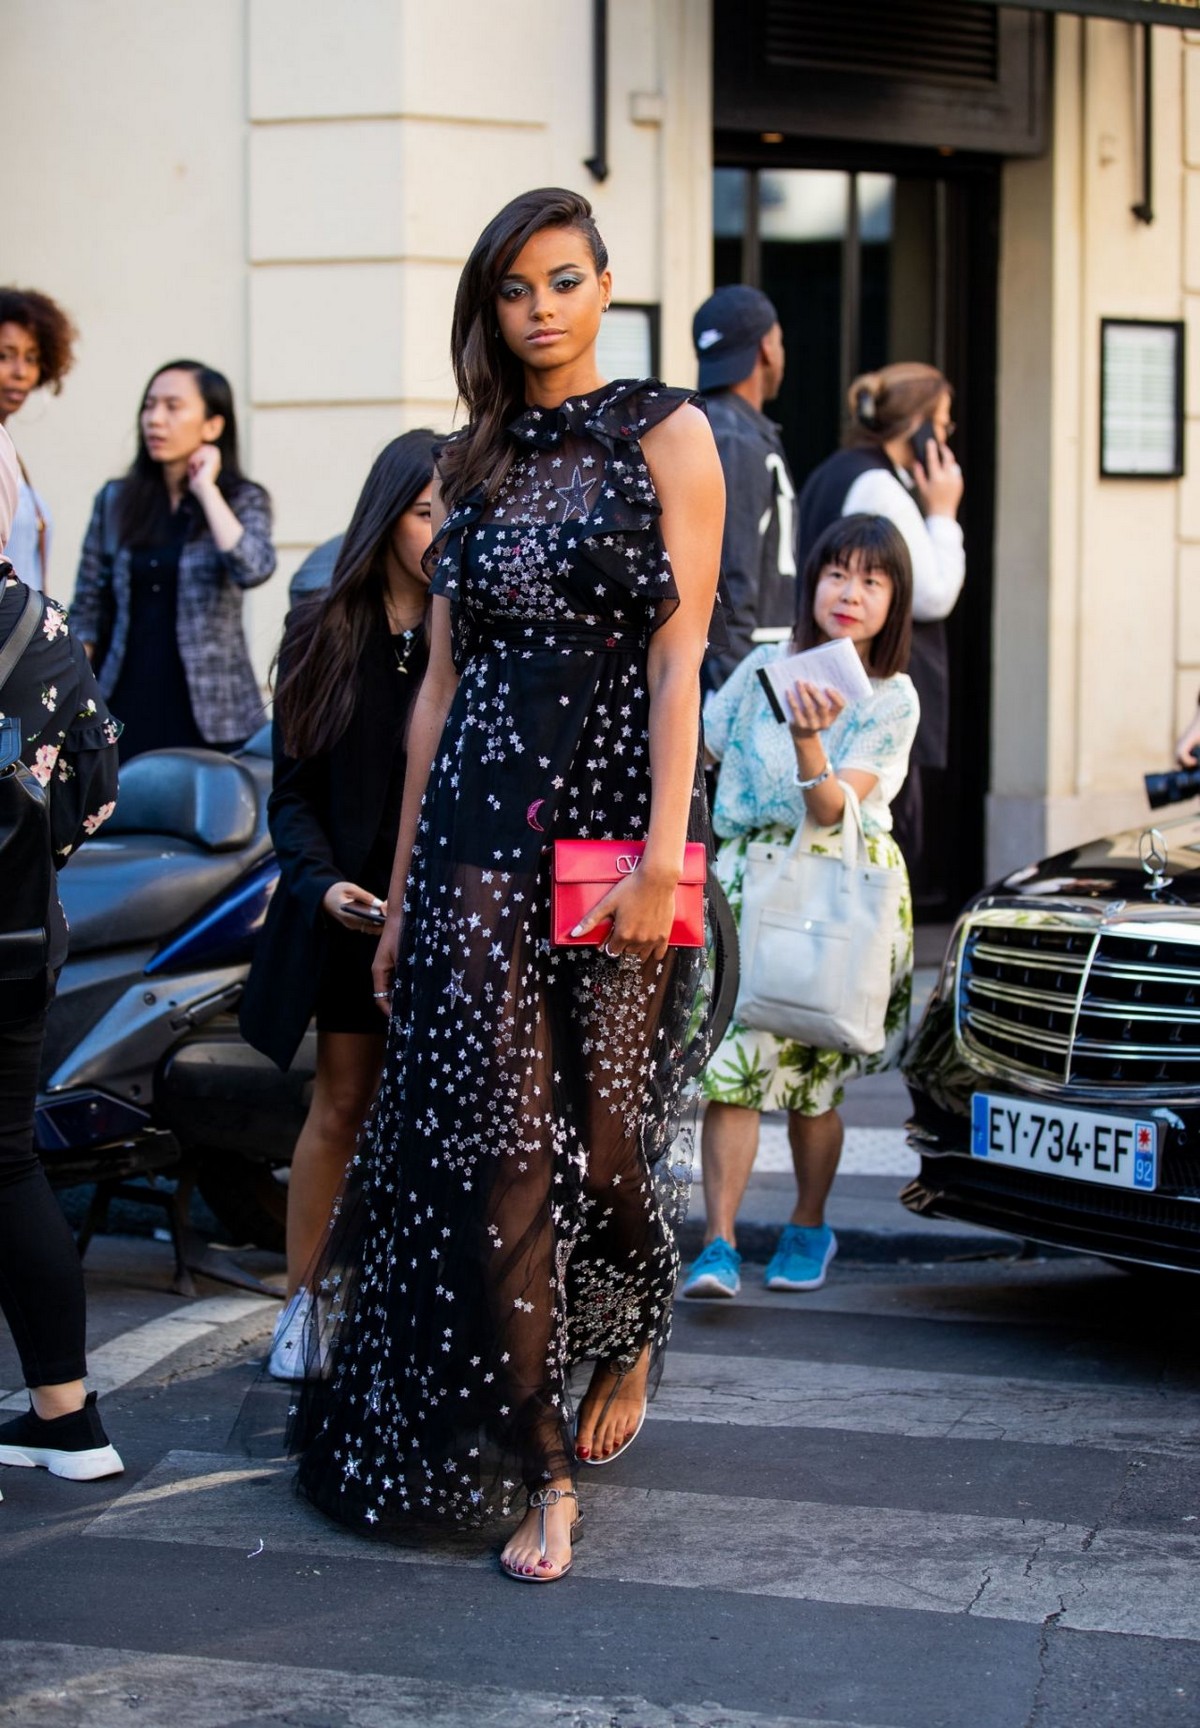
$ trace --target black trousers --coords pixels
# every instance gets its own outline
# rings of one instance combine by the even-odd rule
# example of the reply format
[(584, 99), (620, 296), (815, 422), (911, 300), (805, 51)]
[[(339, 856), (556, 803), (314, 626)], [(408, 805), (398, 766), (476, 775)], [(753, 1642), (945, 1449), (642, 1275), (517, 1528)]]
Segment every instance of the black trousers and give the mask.
[(915, 895), (924, 849), (924, 806), (920, 766), (910, 763), (906, 779), (891, 806), (894, 837), (903, 855)]
[(73, 1237), (34, 1149), (34, 1112), (40, 1059), (46, 1024), (46, 1009), (21, 1019), (5, 1020), (6, 1007), (0, 997), (0, 1309), (12, 1333), (27, 1386), (57, 1385), (85, 1377), (85, 1298), (82, 1268)]

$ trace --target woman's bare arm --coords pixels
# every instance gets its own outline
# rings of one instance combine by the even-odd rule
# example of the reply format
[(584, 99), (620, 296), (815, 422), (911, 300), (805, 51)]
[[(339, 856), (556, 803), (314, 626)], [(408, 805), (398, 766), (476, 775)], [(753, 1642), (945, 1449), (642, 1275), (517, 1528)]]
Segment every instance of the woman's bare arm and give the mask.
[[(380, 1010), (387, 1015), (402, 925), (403, 905), (424, 793), (458, 683), (451, 647), (450, 602), (436, 595), (430, 603), (430, 658), (413, 706), (407, 734), (405, 777), (399, 831), (387, 899), (388, 912), (372, 967), (373, 987)], [(431, 518), (435, 535), (446, 515), (436, 477), (431, 498)]]
[(839, 692), (798, 681), (786, 694), (790, 713), (789, 726), (796, 754), (798, 780), (802, 781), (819, 779), (820, 783), (803, 790), (803, 798), (807, 811), (820, 826), (832, 826), (841, 821), (845, 807), (844, 786), (849, 784), (861, 802), (877, 783), (879, 777), (864, 770), (852, 769), (833, 774), (827, 758), (824, 734), (845, 708), (845, 700)]
[(607, 943), (612, 953), (631, 952), (644, 959), (665, 954), (674, 913), (674, 893), (682, 870), (698, 747), (700, 704), (699, 678), (716, 591), (724, 515), (724, 479), (712, 434), (702, 411), (685, 405), (647, 434), (643, 448), (662, 510), (661, 529), (680, 597), (677, 609), (652, 635), (648, 655), (651, 808), (647, 840), (640, 868), (611, 891), (578, 928), (582, 935), (611, 916), (615, 922)]
[(400, 825), (387, 899), (388, 912), (372, 967), (373, 984), (378, 1004), (385, 1014), (390, 1010), (382, 993), (391, 991), (402, 925), (402, 909), (424, 793), (458, 682), (451, 655), (449, 601), (436, 596), (431, 603), (431, 639), (429, 664), (414, 702), (407, 738), (406, 765)]

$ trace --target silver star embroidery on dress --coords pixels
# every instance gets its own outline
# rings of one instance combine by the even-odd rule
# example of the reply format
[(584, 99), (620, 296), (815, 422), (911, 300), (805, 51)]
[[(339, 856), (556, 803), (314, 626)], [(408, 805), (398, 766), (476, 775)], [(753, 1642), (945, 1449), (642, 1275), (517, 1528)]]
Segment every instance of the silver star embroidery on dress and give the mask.
[(571, 519), (572, 513), (577, 512), (580, 520), (586, 520), (589, 506), (588, 492), (598, 483), (599, 477), (594, 475), (585, 481), (582, 477), (580, 468), (578, 464), (574, 467), (570, 486), (554, 487), (555, 494), (564, 502), (564, 511), (562, 519), (564, 523)]

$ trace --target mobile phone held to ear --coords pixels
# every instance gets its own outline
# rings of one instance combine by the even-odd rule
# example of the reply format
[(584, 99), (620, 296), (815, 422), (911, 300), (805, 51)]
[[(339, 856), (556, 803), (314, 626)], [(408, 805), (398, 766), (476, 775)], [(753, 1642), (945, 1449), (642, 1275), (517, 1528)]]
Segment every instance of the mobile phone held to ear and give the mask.
[(926, 418), (911, 435), (911, 447), (915, 458), (925, 470), (928, 466), (928, 444), (932, 439), (938, 446), (939, 454), (944, 456), (946, 448), (937, 437), (936, 429), (931, 421)]
[(360, 902), (349, 900), (343, 900), (340, 909), (343, 914), (361, 922), (373, 925), (382, 925), (385, 921), (385, 913), (379, 906), (365, 905)]

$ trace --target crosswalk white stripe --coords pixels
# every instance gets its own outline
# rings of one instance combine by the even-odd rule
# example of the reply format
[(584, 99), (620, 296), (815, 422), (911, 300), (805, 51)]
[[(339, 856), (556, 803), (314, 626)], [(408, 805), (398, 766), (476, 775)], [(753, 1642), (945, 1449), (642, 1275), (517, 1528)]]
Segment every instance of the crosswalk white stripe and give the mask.
[[(643, 1489), (587, 1483), (584, 1508), (594, 1513), (580, 1558), (589, 1576), (663, 1587), (703, 1589), (882, 1608), (917, 1609), (1037, 1624), (1054, 1615), (1059, 1627), (1200, 1641), (1200, 1602), (1194, 1587), (1200, 1560), (1200, 1538), (1159, 1531), (1097, 1531), (1066, 1523)], [(85, 1535), (251, 1550), (258, 1548), (427, 1566), (493, 1565), (495, 1532), (474, 1542), (401, 1548), (353, 1537), (292, 1496), (289, 1467), (203, 1453), (173, 1452), (133, 1491), (86, 1528)]]
[(661, 1387), (652, 1409), (655, 1417), (699, 1423), (830, 1429), (922, 1438), (950, 1438), (1141, 1451), (1189, 1459), (1200, 1456), (1200, 1396), (1175, 1390), (1105, 1389), (1068, 1383), (778, 1358), (752, 1358), (676, 1349), (668, 1354)]
[(488, 1686), (461, 1686), (382, 1673), (354, 1673), (298, 1666), (152, 1654), (135, 1650), (12, 1641), (0, 1643), (0, 1665), (5, 1675), (6, 1702), (0, 1704), (0, 1722), (23, 1726), (33, 1721), (86, 1722), (89, 1728), (129, 1728), (130, 1720), (172, 1724), (172, 1728), (217, 1728), (250, 1714), (275, 1723), (296, 1713), (296, 1721), (334, 1720), (343, 1728), (511, 1728), (558, 1728), (568, 1717), (574, 1728), (609, 1728), (618, 1721), (649, 1728), (819, 1728), (866, 1728), (870, 1725), (750, 1713), (710, 1703), (658, 1705), (623, 1693), (618, 1699), (516, 1692)]
[[(185, 1345), (198, 1341), (220, 1327), (256, 1316), (265, 1322), (278, 1312), (278, 1304), (264, 1297), (227, 1295), (190, 1302), (122, 1334), (88, 1353), (88, 1385), (103, 1397), (144, 1374)], [(27, 1407), (27, 1392), (0, 1393), (0, 1410)]]

